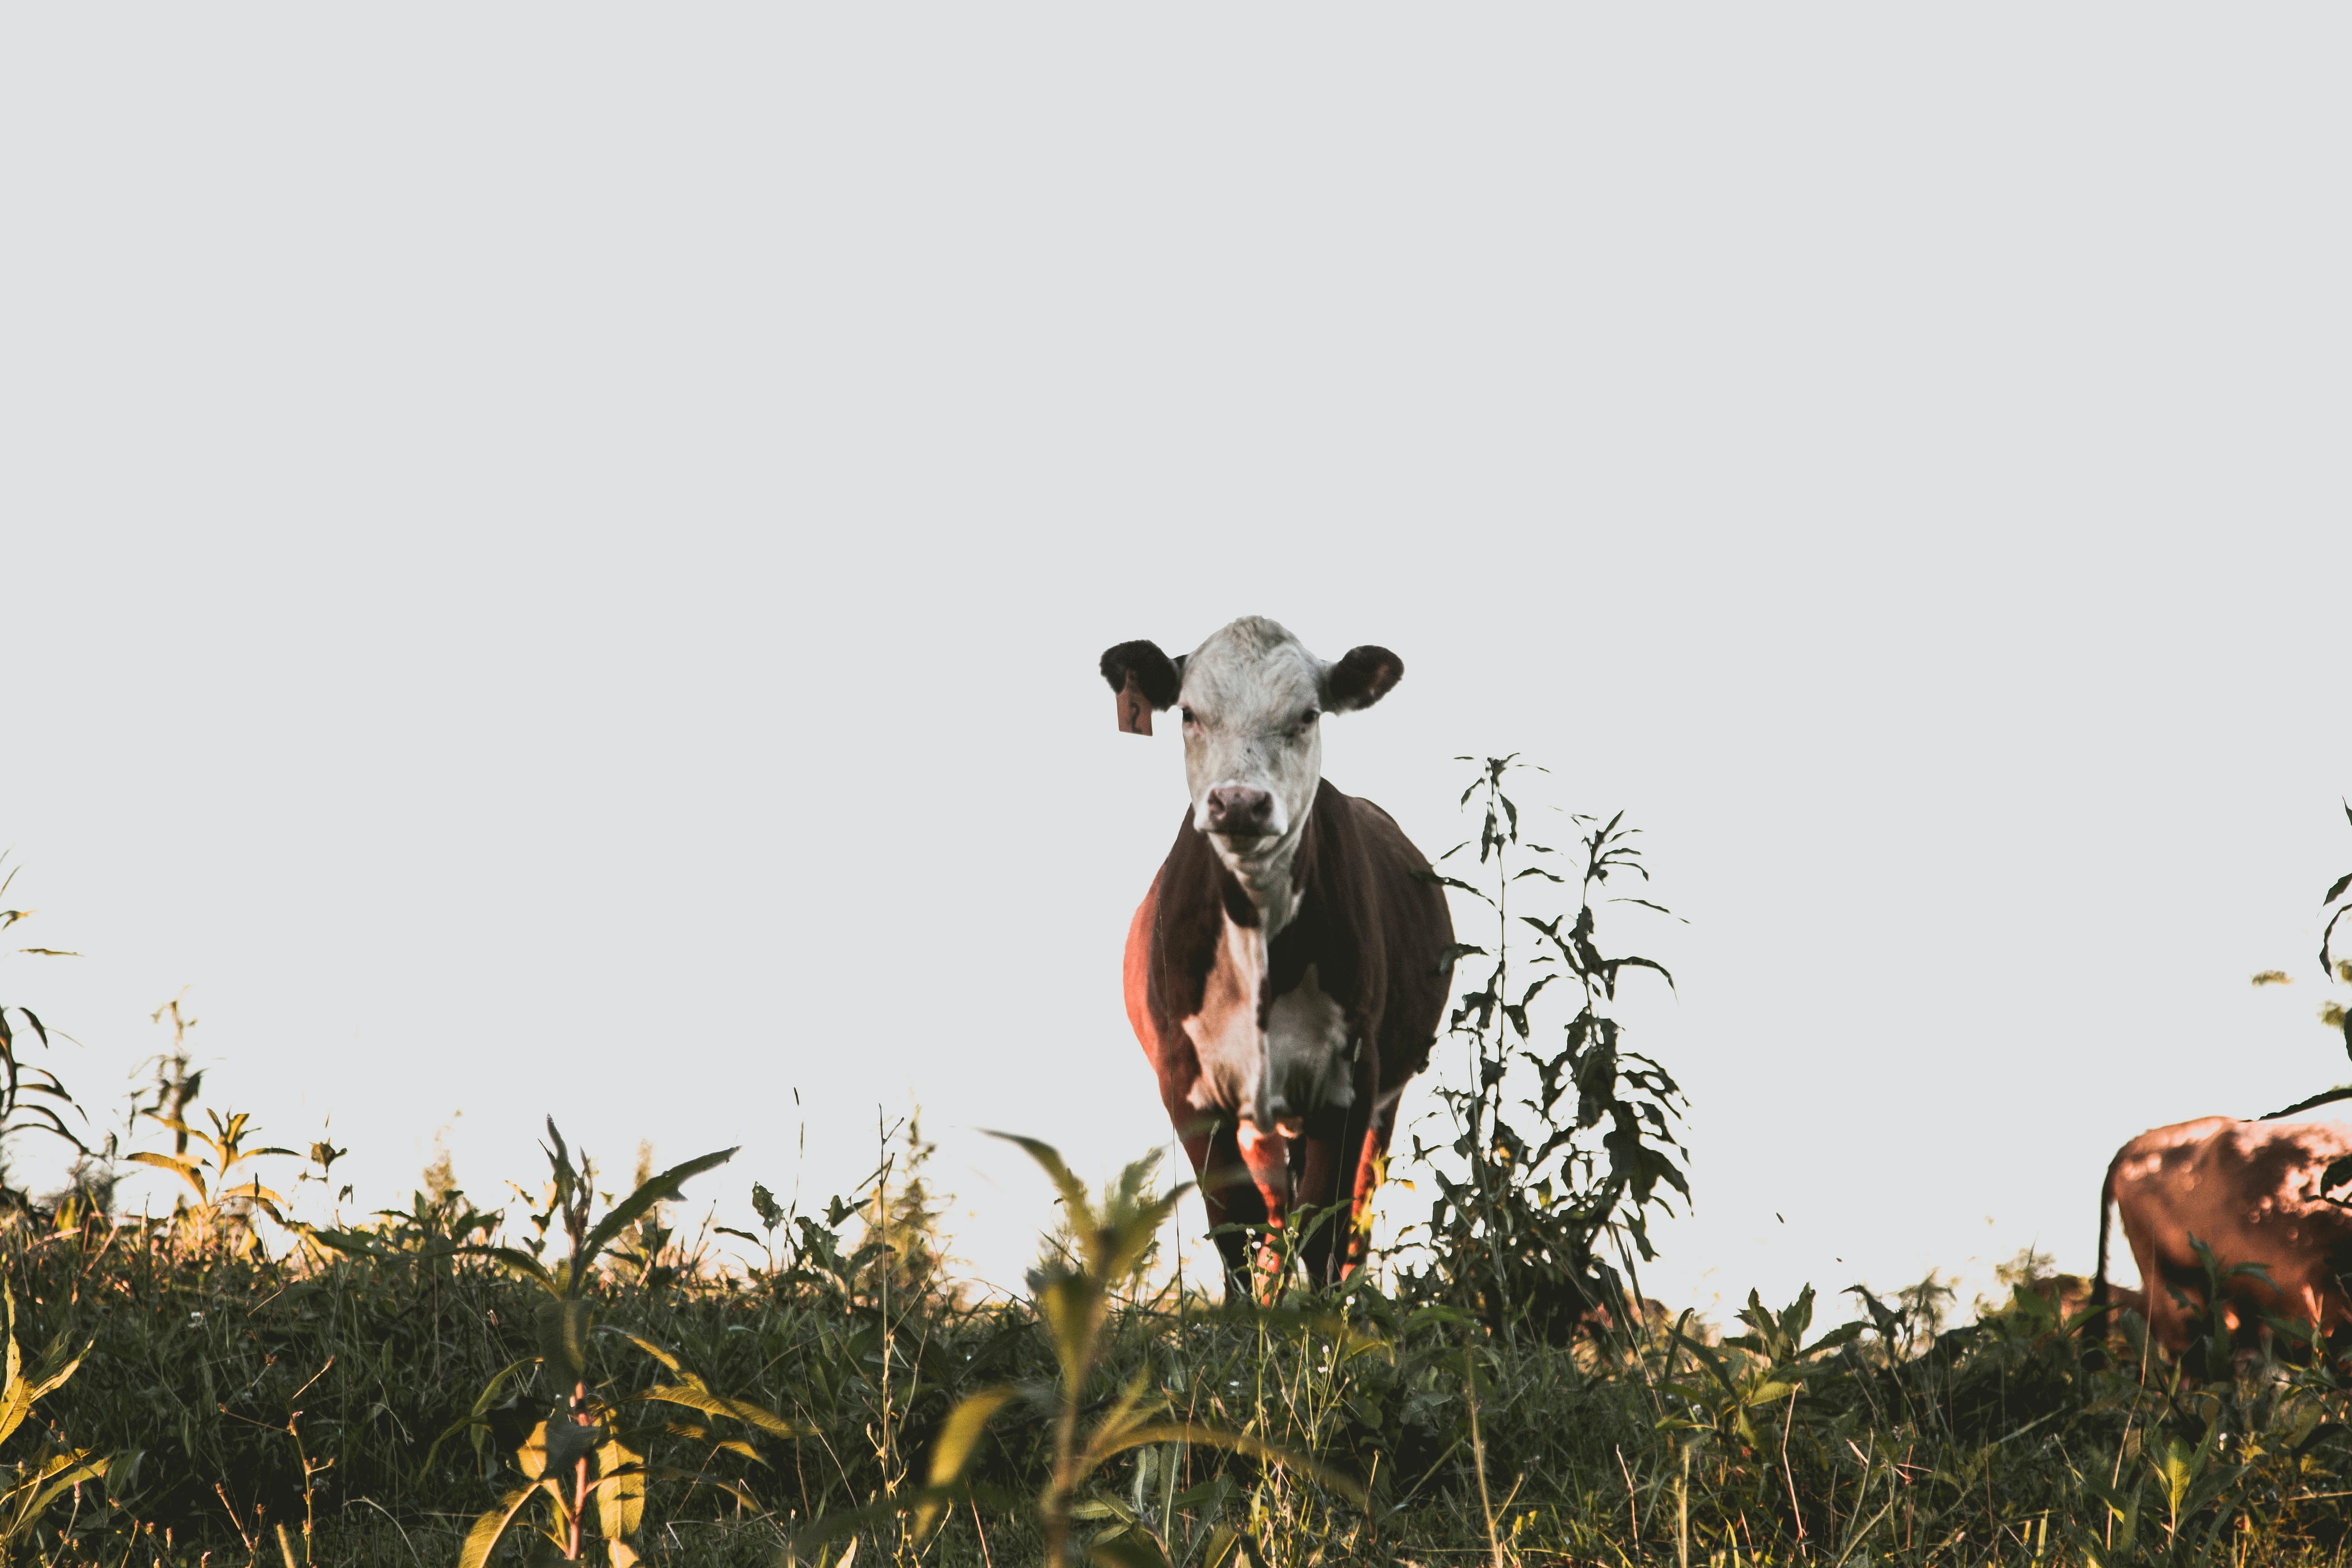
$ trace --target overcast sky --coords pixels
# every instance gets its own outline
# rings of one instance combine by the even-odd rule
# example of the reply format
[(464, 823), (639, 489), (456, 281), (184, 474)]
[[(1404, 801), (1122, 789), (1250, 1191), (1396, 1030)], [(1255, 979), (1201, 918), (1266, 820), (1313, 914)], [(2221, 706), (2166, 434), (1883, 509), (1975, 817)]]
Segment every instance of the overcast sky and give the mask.
[(115, 1103), (163, 1037), (145, 1015), (186, 986), (208, 1098), (299, 1143), (330, 1120), (362, 1207), (402, 1201), (441, 1136), (478, 1201), (537, 1178), (542, 1115), (617, 1166), (744, 1145), (694, 1191), (747, 1226), (751, 1180), (821, 1199), (870, 1165), (875, 1119), (921, 1103), (965, 1257), (1010, 1283), (1052, 1212), (1045, 1184), (978, 1128), (1034, 1132), (1099, 1172), (1167, 1136), (1118, 994), (1122, 934), (1184, 805), (1179, 740), (1118, 735), (1095, 658), (1129, 637), (1187, 649), (1238, 614), (1273, 615), (1327, 657), (1378, 641), (1409, 667), (1388, 701), (1326, 727), (1327, 773), (1435, 851), (1456, 840), (1457, 753), (1517, 750), (1552, 767), (1555, 802), (1642, 825), (1662, 900), (1690, 921), (1615, 929), (1675, 966), (1682, 989), (1631, 998), (1628, 1025), (1687, 1085), (1697, 1205), (1643, 1284), (1678, 1305), (1985, 1268), (2032, 1241), (2087, 1269), (2105, 1159), (2149, 1124), (2268, 1109), (2347, 1075), (2315, 1014), (2316, 895), (2352, 858), (2343, 646), (2352, 356), (2351, 21), (2340, 8), (1759, 9), (412, 8), (374, 14), (257, 5), (226, 11), (17, 9), (0, 21), (0, 845), (14, 845), (23, 939), (86, 956), (0, 961), (0, 993), (76, 1035), (54, 1063), (84, 1098)]

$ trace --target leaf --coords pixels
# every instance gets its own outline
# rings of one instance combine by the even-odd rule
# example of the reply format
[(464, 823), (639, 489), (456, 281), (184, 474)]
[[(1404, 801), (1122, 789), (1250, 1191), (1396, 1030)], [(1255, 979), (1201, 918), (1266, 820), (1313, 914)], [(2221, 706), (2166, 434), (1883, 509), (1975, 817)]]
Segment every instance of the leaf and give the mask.
[(479, 1244), (463, 1244), (446, 1248), (444, 1255), (481, 1257), (503, 1263), (520, 1271), (552, 1294), (560, 1297), (562, 1292), (554, 1278), (541, 1263), (529, 1254), (514, 1247)]
[(199, 1166), (188, 1160), (157, 1152), (141, 1151), (132, 1152), (126, 1156), (129, 1161), (153, 1166), (176, 1173), (193, 1187), (200, 1198), (209, 1199)]
[(2352, 1099), (2352, 1086), (2340, 1086), (2257, 1118), (2265, 1121), (2286, 1117), (2323, 1105)]
[(1074, 1389), (1084, 1384), (1096, 1322), (1097, 1294), (1083, 1273), (1063, 1273), (1044, 1281), (1035, 1295), (1035, 1306), (1050, 1330), (1065, 1384)]
[(2352, 903), (2338, 909), (2329, 920), (2323, 931), (2323, 939), (2319, 955), (2323, 973), (2332, 974), (2334, 971), (2330, 950), (2332, 935), (2338, 922), (2348, 914), (2352, 914)]
[(1130, 1429), (1114, 1443), (1106, 1445), (1098, 1453), (1101, 1459), (1134, 1447), (1161, 1443), (1189, 1443), (1228, 1449), (1307, 1475), (1361, 1506), (1367, 1499), (1363, 1485), (1311, 1458), (1245, 1434), (1186, 1422), (1154, 1423)]
[(1857, 1319), (1831, 1331), (1800, 1353), (1809, 1357), (1831, 1350), (1840, 1348), (1857, 1340), (1867, 1331), (1868, 1325)]
[(1088, 1563), (1103, 1564), (1108, 1568), (1169, 1568), (1168, 1559), (1156, 1540), (1148, 1532), (1137, 1528), (1129, 1528), (1117, 1535), (1090, 1544), (1087, 1550)]
[(1042, 1142), (1017, 1134), (984, 1129), (990, 1135), (1014, 1143), (1029, 1154), (1048, 1173), (1066, 1208), (1072, 1228), (1082, 1237), (1096, 1228), (1097, 1223), (1085, 1188), (1070, 1172), (1056, 1149)]
[(574, 1419), (565, 1414), (552, 1415), (542, 1429), (543, 1458), (546, 1473), (553, 1475), (570, 1471), (576, 1463), (605, 1442), (607, 1436), (602, 1424), (590, 1420)]
[(1102, 1415), (1088, 1436), (1079, 1468), (1081, 1471), (1092, 1471), (1099, 1462), (1099, 1456), (1113, 1450), (1121, 1438), (1151, 1415), (1161, 1415), (1166, 1400), (1156, 1398), (1147, 1403), (1144, 1396), (1151, 1377), (1148, 1369), (1138, 1371), (1126, 1384), (1108, 1410)]
[(2352, 1154), (2333, 1160), (2324, 1170), (2318, 1189), (2323, 1196), (2333, 1189), (2352, 1182)]
[(542, 1303), (536, 1313), (535, 1325), (541, 1353), (551, 1368), (562, 1368), (574, 1382), (585, 1379), (585, 1343), (591, 1328), (591, 1310), (588, 1301), (570, 1297)]
[[(89, 1152), (89, 1146), (74, 1133), (48, 1106), (20, 1103), (15, 1109), (26, 1116), (37, 1119), (27, 1129), (45, 1131), (59, 1137), (85, 1153)], [(30, 1092), (49, 1092), (34, 1085)]]
[(491, 1407), (499, 1390), (520, 1371), (537, 1364), (540, 1358), (534, 1355), (518, 1359), (510, 1363), (487, 1382), (475, 1402), (467, 1416), (453, 1424), (443, 1432), (427, 1450), (425, 1464), (428, 1471), (441, 1446), (451, 1437), (483, 1424), (483, 1419)]
[(1613, 995), (1617, 970), (1625, 967), (1646, 969), (1660, 974), (1678, 995), (1672, 973), (1662, 964), (1650, 959), (1635, 956), (1627, 956), (1608, 962), (1610, 992)]
[[(30, 1384), (16, 1375), (12, 1374), (4, 1395), (0, 1395), (0, 1441), (5, 1441), (25, 1419), (32, 1405), (32, 1392)], [(10, 1346), (12, 1352), (16, 1348), (12, 1336)]]
[(1491, 906), (1494, 900), (1475, 887), (1461, 879), (1432, 872), (1417, 871), (1413, 873), (1415, 879), (1466, 893)]
[(89, 1459), (86, 1450), (74, 1450), (56, 1455), (44, 1464), (33, 1480), (17, 1489), (16, 1496), (41, 1482), (47, 1482), (28, 1501), (19, 1506), (5, 1535), (11, 1539), (31, 1527), (59, 1494), (89, 1481), (102, 1479), (110, 1466), (108, 1458)]
[(1611, 898), (1610, 902), (1634, 904), (1679, 920), (1683, 917), (1673, 916), (1673, 911), (1651, 900), (1636, 897), (1627, 896), (1619, 896)]
[(503, 1532), (534, 1491), (541, 1489), (537, 1482), (506, 1495), (497, 1506), (479, 1516), (469, 1531), (460, 1552), (457, 1568), (483, 1568)]
[(570, 1285), (574, 1293), (583, 1288), (588, 1266), (612, 1238), (662, 1201), (682, 1201), (682, 1182), (730, 1161), (738, 1149), (731, 1148), (702, 1155), (663, 1172), (648, 1179), (619, 1205), (615, 1205), (582, 1242)]
[(1212, 1529), (1207, 1537), (1206, 1547), (1201, 1562), (1201, 1568), (1224, 1568), (1238, 1556), (1243, 1542), (1239, 1531), (1234, 1525), (1220, 1523)]
[(596, 1332), (614, 1335), (626, 1340), (652, 1357), (672, 1373), (683, 1375), (683, 1370), (677, 1358), (672, 1353), (653, 1342), (628, 1331), (609, 1325), (597, 1325)]
[[(599, 1531), (620, 1550), (626, 1550), (625, 1538), (634, 1535), (641, 1524), (646, 1489), (644, 1455), (630, 1450), (617, 1441), (607, 1441), (595, 1451), (600, 1485), (596, 1498)], [(608, 1479), (610, 1487), (600, 1484)]]
[(27, 1403), (37, 1402), (67, 1383), (81, 1364), (91, 1347), (86, 1344), (82, 1352), (62, 1365), (56, 1373), (31, 1386)]
[(1099, 1279), (1108, 1285), (1126, 1280), (1148, 1253), (1160, 1230), (1182, 1197), (1192, 1190), (1192, 1183), (1181, 1183), (1129, 1215), (1120, 1223), (1099, 1234), (1103, 1242), (1095, 1263)]
[(285, 1201), (281, 1195), (262, 1186), (257, 1177), (247, 1183), (221, 1190), (217, 1195), (219, 1201), (225, 1203), (232, 1199), (242, 1199), (254, 1205), (274, 1221), (281, 1225), (287, 1224), (280, 1206)]
[(690, 1384), (671, 1384), (651, 1387), (632, 1399), (656, 1401), (700, 1410), (707, 1414), (728, 1416), (776, 1436), (797, 1439), (818, 1436), (817, 1430), (805, 1423), (793, 1421), (751, 1402), (732, 1399)]
[[(931, 1489), (946, 1491), (961, 1481), (991, 1418), (1019, 1395), (1020, 1390), (1007, 1385), (977, 1392), (962, 1400), (941, 1426), (931, 1449), (928, 1482)], [(924, 1541), (943, 1517), (947, 1504), (935, 1500), (918, 1507), (912, 1529), (917, 1542)]]

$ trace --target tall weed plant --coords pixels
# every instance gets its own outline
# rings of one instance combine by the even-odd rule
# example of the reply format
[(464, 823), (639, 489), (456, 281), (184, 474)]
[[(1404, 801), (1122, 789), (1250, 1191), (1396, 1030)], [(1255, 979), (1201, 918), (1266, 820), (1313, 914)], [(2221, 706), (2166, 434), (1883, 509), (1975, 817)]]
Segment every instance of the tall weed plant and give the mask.
[(1684, 1092), (1663, 1064), (1629, 1047), (1614, 1005), (1629, 971), (1674, 983), (1662, 963), (1601, 947), (1601, 910), (1612, 903), (1668, 912), (1633, 889), (1648, 882), (1636, 836), (1622, 816), (1563, 818), (1574, 847), (1555, 847), (1522, 835), (1521, 784), (1541, 771), (1514, 756), (1478, 760), (1460, 801), (1478, 832), (1438, 858), (1436, 879), (1474, 909), (1461, 928), (1486, 937), (1454, 945), (1462, 991), (1448, 1024), (1465, 1060), (1460, 1076), (1442, 1075), (1437, 1090), (1454, 1136), (1434, 1147), (1414, 1133), (1413, 1159), (1437, 1188), (1420, 1248), (1402, 1266), (1398, 1289), (1409, 1298), (1462, 1307), (1496, 1333), (1559, 1344), (1607, 1313), (1622, 1324), (1639, 1313), (1627, 1287), (1633, 1252), (1654, 1258), (1648, 1216), (1673, 1194), (1690, 1197), (1678, 1128)]

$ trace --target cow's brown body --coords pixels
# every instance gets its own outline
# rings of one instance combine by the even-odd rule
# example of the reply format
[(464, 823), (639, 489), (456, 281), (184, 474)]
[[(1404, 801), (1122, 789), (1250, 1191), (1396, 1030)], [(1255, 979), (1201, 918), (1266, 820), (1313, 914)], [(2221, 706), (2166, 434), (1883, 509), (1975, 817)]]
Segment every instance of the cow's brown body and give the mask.
[[(2112, 1204), (2141, 1274), (2148, 1326), (2159, 1344), (2177, 1354), (2188, 1349), (2196, 1332), (2190, 1318), (2207, 1293), (2207, 1276), (2191, 1241), (2203, 1243), (2224, 1271), (2239, 1264), (2262, 1264), (2269, 1279), (2242, 1274), (2224, 1279), (2221, 1310), (2234, 1331), (2251, 1339), (2266, 1315), (2311, 1324), (2323, 1331), (2352, 1317), (2352, 1300), (2338, 1272), (2352, 1268), (2352, 1215), (2320, 1192), (2321, 1175), (2333, 1160), (2352, 1153), (2352, 1127), (2330, 1123), (2247, 1121), (2214, 1117), (2145, 1131), (2123, 1146), (2111, 1163), (2103, 1189), (2096, 1300), (2105, 1300), (2109, 1207)], [(2188, 1310), (2173, 1299), (2177, 1289), (2193, 1303)]]
[[(1360, 1260), (1363, 1240), (1356, 1223), (1379, 1177), (1404, 1081), (1425, 1066), (1450, 990), (1452, 925), (1443, 891), (1428, 879), (1428, 863), (1383, 810), (1319, 782), (1292, 868), (1297, 909), (1265, 948), (1264, 973), (1255, 985), (1234, 961), (1235, 937), (1263, 917), (1187, 813), (1174, 844), (1130, 924), (1124, 963), (1128, 1015), (1157, 1075), (1162, 1100), (1196, 1171), (1211, 1223), (1281, 1229), (1292, 1210), (1343, 1205), (1300, 1246), (1311, 1279), (1336, 1279)], [(1346, 1021), (1349, 1086), (1313, 1103), (1293, 1102), (1278, 1126), (1259, 1127), (1203, 1065), (1201, 1040), (1213, 1032), (1219, 1013), (1248, 1008), (1263, 1031), (1274, 1008), (1303, 985), (1319, 988)], [(1247, 1251), (1238, 1234), (1217, 1236), (1231, 1281), (1245, 1280)]]

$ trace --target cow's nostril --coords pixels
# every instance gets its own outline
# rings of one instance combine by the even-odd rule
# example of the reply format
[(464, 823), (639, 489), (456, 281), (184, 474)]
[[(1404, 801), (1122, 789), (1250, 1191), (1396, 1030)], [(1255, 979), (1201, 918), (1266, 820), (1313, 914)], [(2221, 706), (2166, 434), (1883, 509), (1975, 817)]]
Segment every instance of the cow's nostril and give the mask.
[(1237, 834), (1263, 834), (1272, 820), (1272, 797), (1268, 792), (1240, 786), (1217, 786), (1208, 794), (1210, 831)]

